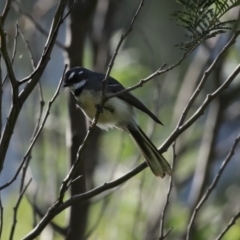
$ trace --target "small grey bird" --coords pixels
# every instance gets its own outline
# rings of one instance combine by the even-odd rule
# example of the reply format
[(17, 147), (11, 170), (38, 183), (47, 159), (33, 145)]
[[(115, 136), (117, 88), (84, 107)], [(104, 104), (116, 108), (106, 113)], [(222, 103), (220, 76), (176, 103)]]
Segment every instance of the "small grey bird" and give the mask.
[[(156, 116), (150, 111), (135, 97), (129, 92), (127, 92), (116, 97), (109, 99), (104, 105), (98, 119), (97, 126), (106, 130), (114, 127), (129, 133), (139, 148), (142, 154), (146, 160), (149, 167), (156, 176), (163, 177), (167, 174), (171, 175), (171, 167), (164, 157), (159, 153), (157, 149), (151, 141), (145, 134), (138, 125), (134, 112), (134, 107), (149, 115), (153, 120), (159, 124), (162, 124)], [(63, 88), (69, 88), (76, 99), (79, 106), (87, 118), (91, 120), (95, 117), (96, 111), (96, 107), (100, 105), (102, 94), (102, 81), (105, 77), (105, 74), (94, 72), (82, 67), (76, 67), (66, 71)], [(118, 81), (111, 77), (109, 77), (106, 88), (106, 92), (109, 94), (113, 94), (121, 91), (125, 89)]]

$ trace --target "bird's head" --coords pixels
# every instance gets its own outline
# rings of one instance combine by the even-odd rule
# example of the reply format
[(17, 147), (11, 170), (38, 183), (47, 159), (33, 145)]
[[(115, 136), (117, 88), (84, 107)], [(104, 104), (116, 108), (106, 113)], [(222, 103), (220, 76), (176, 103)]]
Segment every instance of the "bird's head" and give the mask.
[(71, 91), (75, 91), (79, 89), (82, 89), (85, 85), (88, 80), (88, 74), (89, 70), (86, 69), (81, 67), (76, 67), (67, 71), (64, 77), (64, 83), (63, 87), (65, 88), (69, 88)]

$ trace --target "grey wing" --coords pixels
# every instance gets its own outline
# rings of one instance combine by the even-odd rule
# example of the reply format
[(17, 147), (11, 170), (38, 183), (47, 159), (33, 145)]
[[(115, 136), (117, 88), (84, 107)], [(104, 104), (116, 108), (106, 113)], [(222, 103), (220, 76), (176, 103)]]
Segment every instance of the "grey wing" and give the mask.
[[(163, 125), (161, 121), (150, 111), (149, 111), (147, 107), (133, 95), (129, 92), (127, 92), (117, 97), (123, 100), (132, 105), (143, 112), (147, 114), (156, 122), (162, 125)], [(112, 93), (116, 93), (121, 91), (125, 89), (121, 84), (114, 79), (112, 78), (110, 78), (108, 83), (109, 85), (107, 89), (107, 91), (108, 91)]]

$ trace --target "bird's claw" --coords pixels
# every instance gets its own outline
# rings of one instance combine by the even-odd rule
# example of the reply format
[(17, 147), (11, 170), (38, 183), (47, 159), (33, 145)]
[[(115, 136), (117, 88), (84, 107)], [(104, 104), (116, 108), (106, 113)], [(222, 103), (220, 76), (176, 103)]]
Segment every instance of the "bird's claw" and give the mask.
[(103, 111), (102, 107), (98, 104), (95, 105), (95, 106), (98, 112), (103, 113)]

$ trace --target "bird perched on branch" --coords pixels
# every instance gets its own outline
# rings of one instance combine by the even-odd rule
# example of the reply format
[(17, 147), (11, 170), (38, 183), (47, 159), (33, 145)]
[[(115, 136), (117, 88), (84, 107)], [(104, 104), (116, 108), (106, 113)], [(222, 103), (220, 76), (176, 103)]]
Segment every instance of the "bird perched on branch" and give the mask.
[[(162, 124), (158, 118), (141, 102), (129, 92), (126, 92), (115, 97), (108, 99), (100, 110), (100, 114), (98, 119), (97, 126), (106, 130), (114, 127), (129, 133), (132, 138), (138, 146), (148, 165), (152, 171), (156, 176), (163, 177), (167, 174), (171, 175), (171, 167), (164, 157), (160, 154), (158, 150), (151, 141), (141, 129), (138, 124), (134, 112), (134, 107), (149, 115), (153, 120), (159, 124)], [(94, 72), (82, 67), (75, 67), (66, 72), (64, 80), (64, 88), (69, 88), (76, 99), (79, 106), (88, 119), (92, 120), (95, 117), (96, 111), (101, 102), (103, 86), (102, 82), (105, 78), (105, 74)], [(106, 94), (114, 94), (126, 89), (116, 80), (109, 76), (106, 83)]]

